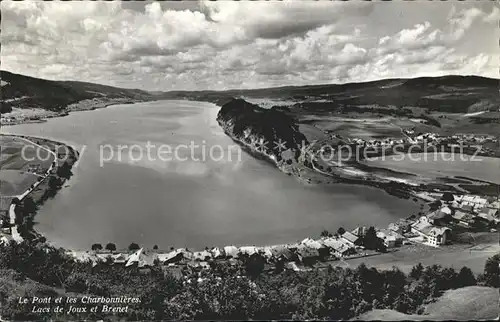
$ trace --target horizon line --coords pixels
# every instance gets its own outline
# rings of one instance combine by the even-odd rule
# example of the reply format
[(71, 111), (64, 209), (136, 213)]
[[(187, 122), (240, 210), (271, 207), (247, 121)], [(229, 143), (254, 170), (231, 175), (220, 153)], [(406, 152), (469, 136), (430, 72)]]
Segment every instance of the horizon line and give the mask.
[(500, 88), (500, 78), (495, 78), (486, 76), (470, 74), (446, 74), (438, 76), (397, 77), (391, 78), (384, 78), (372, 79), (364, 81), (354, 81), (348, 82), (311, 84), (299, 85), (280, 85), (268, 87), (238, 88), (231, 88), (219, 90), (211, 89), (201, 89), (191, 90), (187, 89), (169, 90), (149, 90), (140, 88), (126, 87), (122, 87), (88, 81), (73, 80), (67, 79), (50, 79), (27, 75), (14, 72), (4, 69), (0, 69), (0, 81), (3, 80), (1, 73), (6, 72), (13, 74), (47, 81), (58, 82), (69, 82), (86, 83), (117, 88), (120, 89), (135, 90), (139, 90), (150, 93), (159, 92), (166, 94), (167, 93), (180, 92), (218, 92), (241, 91), (247, 91), (271, 89), (294, 88), (324, 86), (337, 86), (353, 84), (361, 84), (378, 82), (383, 81), (411, 80), (425, 78), (432, 78), (434, 79), (448, 77), (475, 77), (499, 81), (499, 90)]

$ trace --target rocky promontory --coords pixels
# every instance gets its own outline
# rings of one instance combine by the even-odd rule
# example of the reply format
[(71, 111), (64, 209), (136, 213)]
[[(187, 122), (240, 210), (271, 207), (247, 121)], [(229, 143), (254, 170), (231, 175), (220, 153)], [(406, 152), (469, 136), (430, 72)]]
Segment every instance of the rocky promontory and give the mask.
[(281, 111), (274, 109), (265, 109), (241, 99), (234, 99), (222, 105), (216, 120), (223, 129), (225, 133), (251, 153), (256, 156), (260, 156), (272, 162), (282, 171), (289, 174), (300, 176), (300, 157), (303, 152), (304, 147), (308, 147), (308, 142), (305, 136), (300, 132), (297, 124), (294, 118)]

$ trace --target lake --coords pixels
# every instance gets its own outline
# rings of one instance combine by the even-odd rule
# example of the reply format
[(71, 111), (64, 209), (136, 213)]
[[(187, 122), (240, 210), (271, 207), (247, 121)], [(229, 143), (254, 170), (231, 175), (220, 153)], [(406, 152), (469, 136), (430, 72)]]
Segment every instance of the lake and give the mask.
[(481, 156), (461, 155), (458, 153), (446, 153), (442, 152), (436, 153), (428, 153), (427, 157), (421, 153), (406, 155), (404, 157), (396, 155), (387, 156), (383, 158), (373, 158), (363, 163), (368, 165), (385, 168), (401, 172), (411, 173), (426, 177), (451, 177), (460, 176), (500, 184), (500, 158), (488, 157)]
[[(74, 249), (89, 249), (92, 243), (116, 243), (119, 248), (126, 248), (132, 241), (149, 248), (156, 244), (163, 250), (172, 246), (199, 248), (216, 245), (258, 245), (294, 242), (309, 236), (318, 236), (323, 229), (334, 231), (339, 227), (354, 228), (358, 225), (377, 225), (382, 227), (397, 219), (418, 212), (416, 204), (393, 197), (380, 190), (363, 186), (333, 185), (329, 187), (306, 186), (295, 179), (285, 175), (268, 163), (243, 153), (238, 161), (238, 150), (231, 147), (236, 144), (223, 133), (216, 121), (218, 107), (210, 103), (186, 101), (156, 101), (126, 105), (117, 105), (98, 110), (72, 113), (66, 117), (51, 119), (44, 123), (15, 125), (3, 128), (1, 132), (45, 137), (70, 144), (81, 151), (81, 157), (73, 169), (74, 176), (56, 196), (43, 205), (36, 218), (36, 229), (55, 244)], [(167, 145), (173, 148), (192, 142), (209, 147), (224, 147), (224, 160), (201, 160), (202, 150), (196, 150), (197, 161), (185, 149), (179, 150), (179, 159), (168, 161), (144, 157), (146, 144)], [(107, 152), (105, 158), (110, 159), (111, 150), (116, 155), (109, 161), (100, 163), (100, 149)], [(118, 145), (129, 145), (129, 152), (117, 157)]]

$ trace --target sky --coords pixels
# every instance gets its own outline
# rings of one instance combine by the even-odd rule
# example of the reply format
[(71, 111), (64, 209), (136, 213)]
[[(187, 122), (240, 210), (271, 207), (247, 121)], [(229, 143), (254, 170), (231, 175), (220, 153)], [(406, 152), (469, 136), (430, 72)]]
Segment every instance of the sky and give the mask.
[(16, 73), (48, 79), (86, 81), (122, 87), (150, 90), (217, 90), (295, 85), (358, 82), (387, 78), (435, 76), (450, 74), (475, 75), (499, 78), (500, 4), (489, 1), (406, 2), (316, 1), (285, 1), (263, 1), (101, 2), (43, 2), (37, 1), (1, 2), (1, 69)]

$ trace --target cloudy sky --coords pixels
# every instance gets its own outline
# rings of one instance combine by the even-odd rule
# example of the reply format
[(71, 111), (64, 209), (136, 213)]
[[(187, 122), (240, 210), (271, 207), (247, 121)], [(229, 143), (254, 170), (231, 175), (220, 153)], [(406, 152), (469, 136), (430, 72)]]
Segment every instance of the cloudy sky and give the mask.
[(451, 74), (471, 74), (498, 78), (499, 66), (500, 9), (497, 3), (472, 1), (460, 2), (372, 2), (286, 1), (277, 2), (234, 1), (132, 2), (1, 2), (1, 67), (5, 70), (46, 79), (77, 80), (150, 90), (191, 90), (268, 87), (268, 86), (355, 82), (385, 78)]

